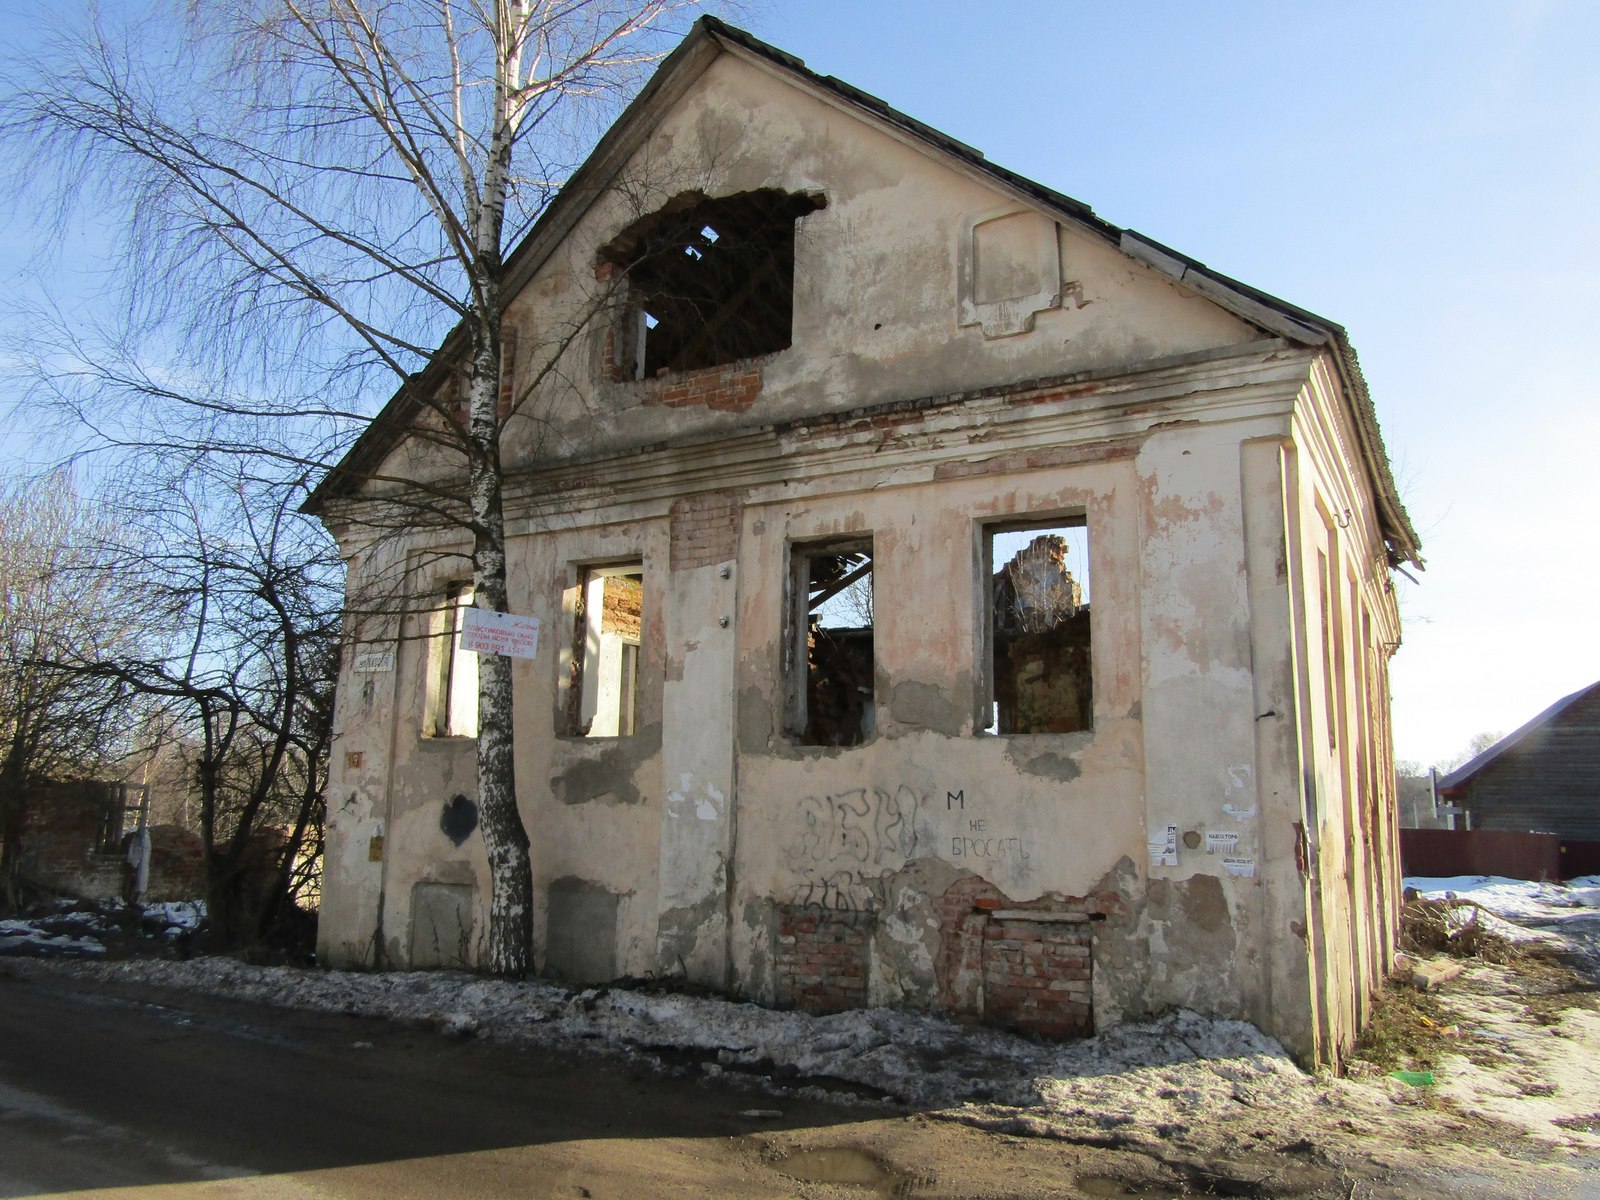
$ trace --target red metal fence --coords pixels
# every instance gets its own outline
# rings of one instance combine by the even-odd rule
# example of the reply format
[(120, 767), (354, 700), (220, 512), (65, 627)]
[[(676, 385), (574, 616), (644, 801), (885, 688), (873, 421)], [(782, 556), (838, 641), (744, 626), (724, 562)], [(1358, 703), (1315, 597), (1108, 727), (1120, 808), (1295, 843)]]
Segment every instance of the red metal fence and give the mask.
[(1478, 830), (1401, 829), (1402, 868), (1407, 876), (1447, 877), (1461, 875), (1493, 875), (1532, 880), (1563, 880), (1585, 875), (1600, 874), (1600, 842), (1566, 840), (1555, 834)]

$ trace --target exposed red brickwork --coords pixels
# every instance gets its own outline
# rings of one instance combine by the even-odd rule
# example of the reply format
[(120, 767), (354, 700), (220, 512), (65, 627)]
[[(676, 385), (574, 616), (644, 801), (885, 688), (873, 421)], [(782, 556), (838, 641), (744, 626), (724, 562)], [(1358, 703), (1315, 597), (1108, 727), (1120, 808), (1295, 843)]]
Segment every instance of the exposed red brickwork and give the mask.
[[(122, 898), (129, 871), (120, 847), (121, 815), (110, 813), (114, 784), (86, 782), (50, 785), (28, 793), (23, 800), (18, 829), (19, 871), (25, 879), (68, 894), (94, 899)], [(113, 844), (106, 846), (108, 818), (116, 827)]]
[(983, 932), (982, 968), (986, 1022), (1048, 1037), (1086, 1036), (1093, 1033), (1091, 986), (1091, 937), (1087, 917), (1076, 923), (1031, 921), (1015, 919), (988, 920)]
[(1006, 898), (998, 889), (981, 877), (971, 874), (955, 882), (936, 903), (936, 912), (940, 922), (939, 952), (935, 960), (936, 989), (940, 1003), (951, 1013), (981, 1017), (983, 1012), (982, 970), (983, 928), (987, 921), (985, 909), (1005, 906)]
[(199, 835), (176, 825), (155, 825), (149, 827), (151, 846), (147, 887), (142, 900), (146, 903), (195, 899), (207, 895), (202, 844)]
[(608, 326), (606, 330), (602, 361), (602, 376), (608, 382), (623, 382), (624, 375), (618, 352), (615, 326)]
[(1092, 986), (1093, 920), (1125, 913), (1123, 897), (1111, 890), (1080, 897), (1049, 896), (1023, 904), (1014, 904), (982, 877), (968, 876), (954, 883), (936, 903), (940, 924), (940, 949), (934, 965), (939, 1002), (950, 1012), (1046, 1037), (1084, 1036), (1093, 1033)]
[(498, 417), (503, 422), (511, 412), (515, 394), (515, 372), (517, 357), (518, 335), (514, 328), (508, 326), (502, 328), (502, 348), (500, 388), (498, 402)]
[(606, 579), (603, 590), (602, 632), (615, 634), (636, 639), (640, 637), (642, 621), (642, 582), (622, 576), (613, 576)]
[(748, 359), (701, 369), (666, 373), (657, 378), (639, 381), (638, 385), (643, 391), (642, 400), (645, 405), (678, 407), (701, 406), (714, 410), (743, 412), (751, 407), (764, 386), (761, 359)]
[(693, 568), (726, 561), (734, 557), (741, 506), (733, 493), (724, 492), (694, 496), (674, 502), (670, 511), (671, 570)]
[(819, 909), (814, 907), (782, 906), (778, 908), (778, 944), (775, 958), (776, 998), (778, 1005), (816, 1014), (833, 1013), (866, 1006), (870, 939), (875, 923), (872, 914)]

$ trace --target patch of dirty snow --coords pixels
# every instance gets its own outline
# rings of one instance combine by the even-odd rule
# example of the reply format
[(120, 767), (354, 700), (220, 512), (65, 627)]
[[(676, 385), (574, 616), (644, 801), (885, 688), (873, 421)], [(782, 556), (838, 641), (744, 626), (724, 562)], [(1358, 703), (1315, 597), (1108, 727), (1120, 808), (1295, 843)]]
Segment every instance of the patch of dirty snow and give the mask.
[[(28, 922), (14, 921), (0, 922), (0, 952), (24, 947), (35, 948), (55, 953), (84, 954), (92, 955), (105, 953), (105, 945), (90, 937), (75, 937), (67, 933), (53, 934), (31, 927)], [(23, 929), (8, 929), (4, 926), (28, 926)]]
[(195, 930), (205, 919), (207, 914), (206, 902), (201, 900), (162, 902), (143, 906), (141, 920), (146, 923), (157, 923), (181, 931)]
[(1495, 876), (1457, 876), (1453, 877), (1406, 877), (1404, 886), (1418, 890), (1426, 899), (1466, 899), (1503, 917), (1514, 919), (1538, 918), (1550, 915), (1552, 909), (1570, 906), (1572, 902), (1565, 897), (1569, 889), (1559, 884), (1514, 879)]
[(1499, 994), (1505, 989), (1501, 968), (1482, 966), (1469, 969), (1462, 981), (1471, 991), (1442, 993), (1442, 998), (1464, 1026), (1502, 1046), (1501, 1059), (1474, 1062), (1459, 1054), (1443, 1059), (1435, 1073), (1437, 1094), (1454, 1102), (1464, 1113), (1496, 1119), (1521, 1128), (1534, 1137), (1591, 1153), (1600, 1149), (1600, 1132), (1581, 1126), (1580, 1118), (1600, 1113), (1600, 1073), (1593, 1068), (1600, 1045), (1600, 1012), (1583, 1008), (1566, 1009), (1554, 1025), (1530, 1020), (1520, 999)]

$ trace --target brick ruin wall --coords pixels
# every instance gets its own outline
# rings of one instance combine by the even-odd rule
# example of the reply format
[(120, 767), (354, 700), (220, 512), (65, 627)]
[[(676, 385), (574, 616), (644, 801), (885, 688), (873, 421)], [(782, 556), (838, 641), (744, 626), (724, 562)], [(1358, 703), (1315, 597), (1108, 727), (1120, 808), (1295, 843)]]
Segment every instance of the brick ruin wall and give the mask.
[[(973, 875), (957, 882), (939, 899), (940, 947), (935, 964), (938, 1007), (950, 1015), (1048, 1038), (1086, 1037), (1094, 1033), (1092, 986), (1094, 933), (1099, 920), (1122, 909), (1122, 898), (1114, 891), (1082, 897), (1053, 897), (1016, 905), (986, 881)], [(779, 906), (775, 960), (776, 1004), (817, 1015), (866, 1006), (876, 915), (870, 911), (848, 912), (809, 906)]]

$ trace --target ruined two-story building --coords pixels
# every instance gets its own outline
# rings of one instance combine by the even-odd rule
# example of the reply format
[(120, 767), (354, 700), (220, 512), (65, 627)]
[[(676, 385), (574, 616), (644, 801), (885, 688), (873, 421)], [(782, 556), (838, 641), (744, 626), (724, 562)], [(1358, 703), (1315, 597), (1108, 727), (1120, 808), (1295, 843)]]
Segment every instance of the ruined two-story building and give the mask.
[[(823, 1011), (858, 1005), (905, 1005), (1057, 1036), (1090, 1031), (1177, 1005), (1253, 1021), (1311, 1062), (1347, 1047), (1394, 950), (1398, 881), (1386, 664), (1400, 637), (1390, 568), (1417, 557), (1355, 356), (1341, 327), (1208, 270), (724, 24), (701, 20), (510, 259), (506, 394), (528, 397), (507, 416), (504, 439), (511, 609), (542, 623), (538, 652), (514, 665), (517, 797), (534, 846), (536, 962), (572, 982), (673, 973), (769, 1004)], [(489, 877), (474, 825), (474, 656), (458, 648), (466, 535), (432, 527), (381, 532), (360, 514), (389, 480), (438, 468), (401, 408), (377, 424), (313, 498), (348, 556), (352, 594), (380, 575), (405, 579), (402, 617), (356, 624), (341, 683), (320, 943), (329, 964), (474, 965), (483, 953)]]

